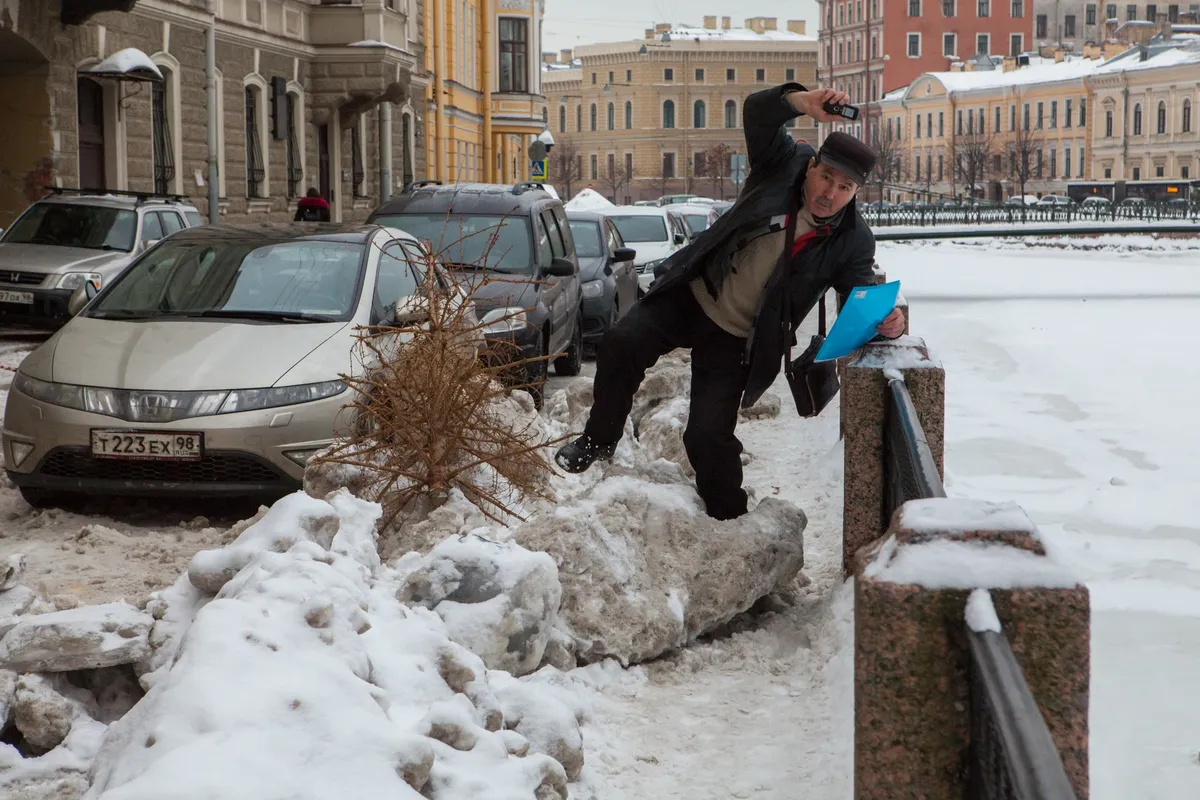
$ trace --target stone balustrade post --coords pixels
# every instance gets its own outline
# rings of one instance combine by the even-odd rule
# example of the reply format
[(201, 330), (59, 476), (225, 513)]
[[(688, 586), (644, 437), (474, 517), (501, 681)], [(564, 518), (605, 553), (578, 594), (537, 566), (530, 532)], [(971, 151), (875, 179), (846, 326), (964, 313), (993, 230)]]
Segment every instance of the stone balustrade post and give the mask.
[(855, 800), (959, 800), (968, 795), (971, 748), (970, 658), (964, 610), (971, 589), (988, 588), (997, 616), (1063, 762), (1066, 774), (1079, 800), (1088, 798), (1088, 716), (1090, 665), (1090, 595), (1066, 566), (1047, 556), (1035, 526), (1017, 505), (942, 498), (910, 501), (896, 511), (887, 537), (858, 552), (856, 562), (855, 608)]
[(841, 381), (840, 406), (844, 443), (843, 564), (845, 577), (853, 574), (855, 552), (883, 536), (889, 521), (885, 519), (884, 422), (888, 395), (886, 371), (893, 370), (903, 375), (939, 471), (943, 477), (944, 369), (929, 353), (923, 340), (917, 337), (904, 336), (897, 339), (868, 344), (845, 363)]

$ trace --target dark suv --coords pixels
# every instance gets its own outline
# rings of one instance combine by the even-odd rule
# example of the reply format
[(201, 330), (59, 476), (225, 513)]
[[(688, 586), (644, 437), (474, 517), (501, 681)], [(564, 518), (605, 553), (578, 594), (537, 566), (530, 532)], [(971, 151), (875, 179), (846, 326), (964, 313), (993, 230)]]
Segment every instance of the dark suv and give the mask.
[[(408, 191), (375, 209), (367, 222), (401, 229), (420, 239), (428, 240), (441, 261), (475, 292), (476, 310), (490, 339), (510, 340), (517, 346), (513, 359), (534, 359), (545, 355), (562, 354), (553, 360), (557, 376), (578, 375), (582, 368), (581, 287), (575, 246), (563, 204), (537, 183), (527, 182), (512, 186), (488, 184), (450, 184), (426, 181), (413, 184)], [(536, 386), (531, 392), (540, 408), (548, 361), (534, 361), (523, 379)]]

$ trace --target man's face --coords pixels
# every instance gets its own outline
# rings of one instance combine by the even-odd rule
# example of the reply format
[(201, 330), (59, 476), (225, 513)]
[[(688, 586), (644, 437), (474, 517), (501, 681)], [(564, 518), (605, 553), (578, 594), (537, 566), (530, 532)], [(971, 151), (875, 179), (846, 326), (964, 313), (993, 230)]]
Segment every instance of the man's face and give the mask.
[(807, 211), (818, 217), (827, 217), (835, 215), (853, 199), (858, 189), (857, 183), (843, 173), (819, 162), (814, 158), (807, 173), (805, 181), (805, 198)]

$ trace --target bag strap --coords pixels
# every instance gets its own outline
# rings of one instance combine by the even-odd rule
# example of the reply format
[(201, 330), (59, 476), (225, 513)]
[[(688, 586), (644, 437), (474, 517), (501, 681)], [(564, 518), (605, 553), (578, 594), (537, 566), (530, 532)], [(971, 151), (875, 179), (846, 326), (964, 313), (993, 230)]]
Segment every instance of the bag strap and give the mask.
[(818, 303), (819, 307), (819, 335), (824, 338), (826, 335), (826, 302), (827, 290), (821, 293)]

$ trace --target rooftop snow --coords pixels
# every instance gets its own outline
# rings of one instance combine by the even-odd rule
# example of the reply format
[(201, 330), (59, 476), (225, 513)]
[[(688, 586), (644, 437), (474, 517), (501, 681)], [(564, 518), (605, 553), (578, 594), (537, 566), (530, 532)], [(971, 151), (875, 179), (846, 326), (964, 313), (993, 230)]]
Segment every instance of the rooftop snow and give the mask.
[(1007, 72), (1000, 70), (988, 70), (965, 72), (947, 72), (927, 73), (928, 77), (936, 79), (950, 92), (958, 92), (1077, 80), (1094, 73), (1104, 62), (1098, 59), (1079, 58), (1056, 63), (1035, 64)]
[(766, 31), (761, 34), (747, 28), (711, 29), (681, 26), (670, 30), (670, 35), (673, 39), (677, 37), (682, 39), (733, 40), (768, 41), (817, 41), (816, 37), (804, 34), (798, 34), (785, 30)]

